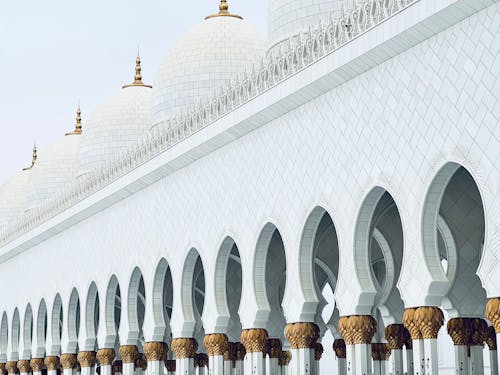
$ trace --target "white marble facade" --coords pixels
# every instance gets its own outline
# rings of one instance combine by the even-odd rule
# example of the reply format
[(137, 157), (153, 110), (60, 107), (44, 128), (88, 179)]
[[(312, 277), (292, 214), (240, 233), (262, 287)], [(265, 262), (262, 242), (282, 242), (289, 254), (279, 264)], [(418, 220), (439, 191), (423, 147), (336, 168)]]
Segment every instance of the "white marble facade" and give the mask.
[[(0, 215), (11, 215), (11, 223), (3, 217), (0, 244), (0, 363), (129, 345), (143, 347), (146, 342), (171, 342), (172, 338), (196, 338), (201, 352), (204, 334), (225, 333), (231, 342), (238, 342), (242, 329), (263, 329), (290, 348), (283, 331), (287, 323), (305, 322), (318, 324), (322, 336), (341, 338), (337, 328), (339, 316), (372, 315), (379, 325), (372, 342), (385, 342), (384, 327), (402, 322), (405, 309), (426, 306), (438, 306), (448, 318), (485, 318), (486, 299), (500, 297), (500, 4), (493, 0), (382, 0), (379, 5), (393, 9), (391, 15), (336, 50), (311, 62), (307, 66), (148, 158), (135, 165), (123, 163), (121, 172), (87, 193), (68, 186), (54, 188), (64, 176), (47, 177), (37, 196), (49, 190), (58, 200), (66, 196), (71, 204), (56, 206), (52, 202), (25, 218), (18, 211), (23, 201), (17, 194), (9, 207), (9, 184), (0, 189)], [(119, 147), (114, 136), (123, 122), (125, 135), (153, 138), (162, 134), (155, 125), (167, 119), (175, 107), (199, 103), (199, 94), (217, 90), (218, 86), (193, 91), (182, 82), (186, 97), (173, 104), (165, 99), (183, 94), (164, 91), (136, 99), (153, 108), (153, 120), (140, 108), (132, 108), (119, 99), (115, 105), (131, 109), (116, 121), (109, 117), (116, 109), (106, 109), (96, 122), (110, 129), (80, 142), (80, 160), (92, 164), (109, 162), (111, 150), (126, 156), (126, 147), (137, 147), (128, 140)], [(338, 1), (291, 1), (271, 0), (269, 48), (278, 40), (293, 36), (321, 18), (341, 17)], [(438, 363), (443, 374), (454, 368), (452, 345), (441, 328)], [(168, 75), (168, 87), (178, 87), (185, 70), (168, 72), (168, 64), (162, 66), (157, 84)], [(37, 190), (35, 175), (41, 173), (42, 155), (31, 171), (27, 190)], [(305, 375), (301, 360), (294, 358), (289, 374)], [(325, 347), (324, 357), (335, 357), (331, 347)], [(490, 367), (487, 346), (483, 370)], [(98, 173), (85, 170), (87, 182)], [(218, 79), (207, 79), (207, 85), (220, 85)], [(260, 47), (256, 41), (247, 63)], [(404, 371), (411, 373), (405, 356)], [(173, 129), (178, 137), (184, 129)], [(385, 372), (395, 373), (391, 364)], [(147, 118), (153, 130), (148, 134)]]

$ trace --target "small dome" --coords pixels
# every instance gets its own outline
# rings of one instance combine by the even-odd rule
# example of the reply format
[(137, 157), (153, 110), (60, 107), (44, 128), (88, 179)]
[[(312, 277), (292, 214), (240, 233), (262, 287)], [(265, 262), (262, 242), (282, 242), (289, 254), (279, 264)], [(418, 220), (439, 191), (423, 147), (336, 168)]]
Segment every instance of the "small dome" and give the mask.
[(49, 198), (72, 182), (75, 177), (76, 163), (76, 159), (78, 155), (78, 149), (81, 136), (75, 131), (54, 143), (45, 150), (41, 150), (37, 161), (31, 170), (28, 184), (26, 209), (29, 210), (39, 205), (45, 200)]
[(23, 215), (27, 202), (27, 196), (26, 194), (28, 179), (29, 181), (31, 170), (26, 170), (18, 173), (10, 179), (3, 185), (0, 188), (0, 228), (4, 227), (14, 220)]
[(77, 171), (78, 176), (84, 175), (108, 161), (135, 142), (146, 132), (150, 129), (152, 123), (151, 118), (151, 87), (142, 83), (139, 55), (136, 62), (136, 74), (134, 83), (125, 86), (101, 105), (97, 109), (89, 118), (86, 124), (81, 143)]
[(266, 44), (264, 38), (247, 22), (240, 17), (229, 13), (227, 9), (227, 2), (222, 0), (219, 13), (208, 17), (177, 42), (164, 59), (157, 74), (153, 91), (153, 125), (156, 125), (186, 111), (202, 100), (208, 98), (218, 88), (236, 78), (238, 74), (250, 69), (264, 57)]

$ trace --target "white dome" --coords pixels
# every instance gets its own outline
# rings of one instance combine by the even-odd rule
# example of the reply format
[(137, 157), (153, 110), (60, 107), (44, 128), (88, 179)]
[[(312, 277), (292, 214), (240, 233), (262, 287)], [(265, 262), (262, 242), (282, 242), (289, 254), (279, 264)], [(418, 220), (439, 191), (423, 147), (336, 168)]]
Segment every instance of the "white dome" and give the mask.
[(61, 190), (75, 179), (76, 161), (81, 135), (77, 134), (75, 135), (69, 135), (59, 140), (44, 150), (39, 151), (37, 161), (30, 172), (30, 176), (27, 191), (27, 210), (31, 209), (39, 205), (45, 200)]
[(332, 16), (336, 17), (340, 16), (342, 6), (347, 9), (351, 8), (353, 0), (269, 0), (268, 29), (268, 34), (272, 49), (275, 45), (291, 36), (295, 35), (302, 31), (307, 31), (310, 27), (315, 28), (320, 22), (327, 23)]
[(3, 185), (0, 188), (0, 228), (4, 227), (13, 220), (23, 215), (27, 202), (27, 197), (26, 193), (28, 180), (29, 180), (31, 171), (27, 170), (18, 173), (10, 179)]
[(103, 103), (89, 118), (83, 131), (79, 157), (78, 176), (85, 174), (108, 161), (135, 142), (151, 127), (151, 87), (143, 85), (132, 85), (124, 88)]
[(186, 111), (202, 100), (208, 98), (216, 89), (236, 78), (238, 74), (250, 69), (264, 57), (266, 45), (263, 37), (247, 22), (226, 12), (224, 16), (219, 15), (206, 19), (189, 32), (175, 44), (162, 63), (157, 74), (153, 90), (153, 124), (156, 125)]

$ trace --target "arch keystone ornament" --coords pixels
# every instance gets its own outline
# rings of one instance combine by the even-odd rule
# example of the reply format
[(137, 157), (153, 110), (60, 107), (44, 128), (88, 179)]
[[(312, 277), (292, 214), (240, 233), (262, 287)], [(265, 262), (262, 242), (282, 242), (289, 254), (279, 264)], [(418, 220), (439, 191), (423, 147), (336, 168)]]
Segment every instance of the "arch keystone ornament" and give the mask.
[(32, 358), (30, 361), (30, 366), (34, 374), (35, 373), (41, 373), (44, 365), (44, 361), (43, 358)]
[(18, 369), (20, 374), (23, 374), (31, 372), (30, 361), (28, 360), (19, 360), (17, 363), (17, 367)]
[(80, 364), (81, 368), (83, 368), (94, 367), (96, 363), (96, 352), (92, 351), (80, 351), (77, 356), (77, 360)]

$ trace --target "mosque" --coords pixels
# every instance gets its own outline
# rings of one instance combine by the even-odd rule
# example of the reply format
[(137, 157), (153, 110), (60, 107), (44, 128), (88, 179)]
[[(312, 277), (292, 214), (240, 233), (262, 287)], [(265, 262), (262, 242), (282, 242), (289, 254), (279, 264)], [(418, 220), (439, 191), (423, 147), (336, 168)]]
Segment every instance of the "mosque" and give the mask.
[(370, 375), (498, 374), (497, 338), (500, 333), (500, 1), (489, 0), (269, 0), (267, 37), (256, 30), (224, 0), (214, 1), (214, 14), (205, 17), (170, 49), (151, 83), (142, 77), (140, 56), (136, 59), (135, 76), (86, 118), (77, 110), (76, 125), (47, 148), (34, 149), (33, 161), (0, 188), (0, 373), (27, 375)]

